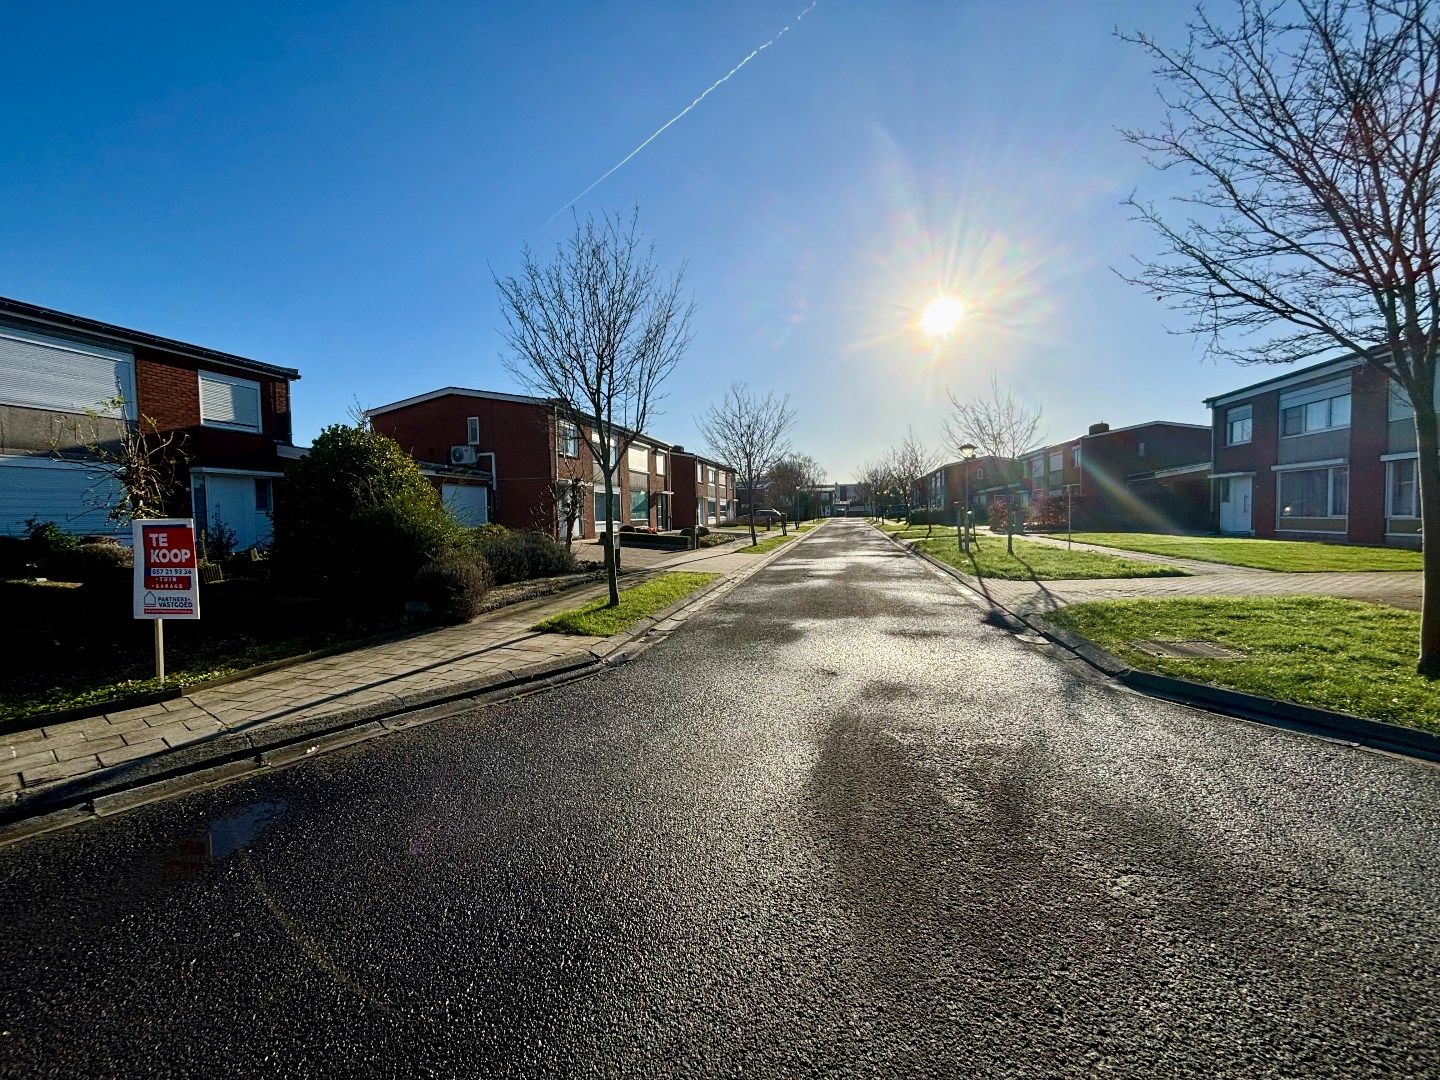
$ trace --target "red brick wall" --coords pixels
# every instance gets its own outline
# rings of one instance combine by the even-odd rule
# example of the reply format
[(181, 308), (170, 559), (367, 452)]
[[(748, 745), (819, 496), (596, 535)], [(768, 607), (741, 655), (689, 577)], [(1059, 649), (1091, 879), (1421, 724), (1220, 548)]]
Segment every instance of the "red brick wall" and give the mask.
[[(1230, 403), (1214, 410), (1214, 438), (1215, 452), (1212, 473), (1253, 472), (1252, 493), (1252, 528), (1257, 536), (1273, 538), (1276, 534), (1276, 481), (1272, 466), (1278, 462), (1279, 423), (1278, 408), (1279, 391), (1273, 391)], [(1225, 445), (1227, 410), (1250, 403), (1252, 410), (1252, 439), (1250, 443), (1231, 447)], [(1213, 527), (1218, 528), (1218, 500), (1212, 498)]]
[(1370, 366), (1354, 370), (1352, 385), (1352, 408), (1349, 459), (1349, 498), (1348, 539), (1360, 543), (1380, 545), (1385, 543), (1385, 521), (1386, 475), (1385, 464), (1379, 459), (1388, 448), (1388, 379)]
[[(188, 465), (273, 471), (281, 467), (274, 448), (277, 441), (290, 442), (289, 380), (205, 364), (152, 349), (136, 348), (135, 371), (137, 406), (140, 414), (154, 421), (161, 433), (180, 432)], [(259, 434), (201, 427), (198, 375), (200, 369), (252, 379), (261, 385), (262, 430)]]

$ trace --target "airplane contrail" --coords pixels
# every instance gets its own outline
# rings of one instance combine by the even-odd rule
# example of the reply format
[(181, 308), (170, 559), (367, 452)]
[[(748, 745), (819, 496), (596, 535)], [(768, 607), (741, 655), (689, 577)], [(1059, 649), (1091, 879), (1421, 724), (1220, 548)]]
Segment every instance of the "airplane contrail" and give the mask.
[(703, 99), (733, 76), (760, 53), (769, 48), (817, 6), (818, 0), (813, 1), (785, 27), (770, 39), (753, 50), (727, 73), (708, 87), (688, 105), (653, 133), (626, 156), (553, 214), (545, 223), (547, 227), (560, 214), (574, 205), (636, 156), (670, 127), (696, 107)]

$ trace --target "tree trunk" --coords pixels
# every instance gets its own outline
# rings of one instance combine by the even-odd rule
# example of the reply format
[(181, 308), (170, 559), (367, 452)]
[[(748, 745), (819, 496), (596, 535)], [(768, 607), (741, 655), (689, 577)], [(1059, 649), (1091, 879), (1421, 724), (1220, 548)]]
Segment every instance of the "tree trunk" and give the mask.
[(1422, 533), (1422, 577), (1423, 585), (1418, 673), (1428, 678), (1440, 678), (1440, 428), (1432, 396), (1430, 401), (1413, 403), (1417, 439), (1417, 477)]
[(1015, 518), (1015, 498), (1013, 494), (1007, 498), (1006, 515), (1007, 549), (1007, 554), (1013, 556), (1014, 520)]
[(604, 481), (606, 508), (606, 526), (609, 539), (606, 552), (606, 569), (609, 596), (607, 606), (614, 607), (619, 605), (618, 575), (619, 563), (619, 533), (613, 520), (614, 486), (614, 469), (606, 471)]

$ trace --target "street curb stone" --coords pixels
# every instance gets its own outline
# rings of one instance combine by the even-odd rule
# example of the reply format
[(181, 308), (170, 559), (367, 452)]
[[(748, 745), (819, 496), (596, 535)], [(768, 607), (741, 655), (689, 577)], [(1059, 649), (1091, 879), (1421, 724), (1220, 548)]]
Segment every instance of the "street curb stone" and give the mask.
[(494, 704), (547, 689), (631, 660), (648, 646), (643, 640), (665, 621), (677, 624), (708, 598), (754, 574), (820, 531), (813, 530), (757, 559), (754, 564), (720, 578), (625, 631), (590, 648), (483, 677), (457, 681), (437, 689), (411, 693), (298, 722), (270, 740), (257, 739), (241, 731), (229, 731), (145, 761), (123, 763), (72, 782), (60, 782), (27, 795), (20, 791), (9, 805), (0, 805), (0, 848), (48, 832), (119, 813), (194, 790), (283, 767), (380, 736), (417, 727), (475, 706)]
[(1018, 616), (984, 593), (972, 577), (876, 528), (878, 532), (907, 553), (938, 568), (1015, 621), (1069, 651), (1100, 672), (1133, 689), (1163, 699), (1301, 733), (1335, 739), (1424, 760), (1440, 762), (1440, 737), (1421, 731), (1333, 711), (1306, 706), (1136, 669), (1082, 637), (1055, 625), (1040, 615)]

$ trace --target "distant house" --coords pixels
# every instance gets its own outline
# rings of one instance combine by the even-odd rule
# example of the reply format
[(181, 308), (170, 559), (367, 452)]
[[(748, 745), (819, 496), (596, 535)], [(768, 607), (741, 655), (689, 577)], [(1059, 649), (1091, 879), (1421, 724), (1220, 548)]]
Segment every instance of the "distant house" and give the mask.
[(298, 371), (0, 297), (0, 534), (18, 534), (28, 518), (53, 522), (72, 534), (128, 534), (128, 530), (107, 521), (107, 512), (120, 497), (116, 481), (96, 469), (84, 446), (104, 444), (144, 416), (161, 434), (174, 434), (181, 488), (166, 512), (196, 518), (197, 526), (231, 528), (241, 549), (268, 543), (271, 535), (270, 516), (285, 463), (303, 453), (291, 443), (291, 383), (299, 378)]
[(675, 529), (701, 525), (710, 526), (732, 522), (740, 510), (735, 472), (731, 467), (714, 459), (686, 451), (683, 446), (677, 445), (672, 448), (673, 467), (671, 482), (673, 489), (673, 522)]
[(614, 475), (614, 504), (606, 504), (603, 473), (592, 451), (593, 431), (564, 419), (556, 403), (539, 397), (448, 386), (366, 411), (374, 430), (395, 440), (416, 462), (457, 516), (469, 524), (493, 523), (563, 537), (567, 500), (576, 480), (584, 493), (574, 536), (592, 538), (625, 524), (662, 529), (678, 527), (672, 505), (670, 446), (647, 435), (635, 435)]
[(1227, 534), (1411, 546), (1420, 545), (1416, 442), (1412, 407), (1402, 390), (1358, 355), (1334, 359), (1206, 399), (1214, 421), (1213, 524)]

